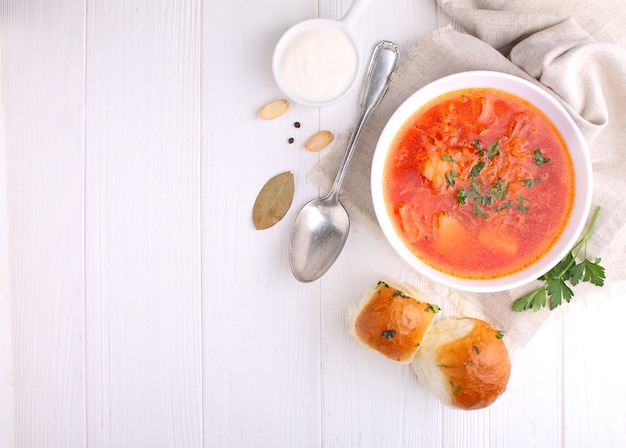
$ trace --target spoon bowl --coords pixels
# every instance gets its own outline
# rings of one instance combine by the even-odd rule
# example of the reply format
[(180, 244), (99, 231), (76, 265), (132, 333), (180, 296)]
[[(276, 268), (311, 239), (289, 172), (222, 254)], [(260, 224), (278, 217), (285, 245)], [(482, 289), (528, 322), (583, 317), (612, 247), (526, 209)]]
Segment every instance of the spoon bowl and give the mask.
[(349, 232), (350, 224), (349, 216), (338, 198), (347, 167), (356, 147), (356, 143), (366, 120), (379, 103), (387, 89), (390, 76), (395, 69), (399, 53), (397, 44), (383, 40), (375, 47), (362, 87), (359, 105), (360, 115), (349, 141), (347, 149), (333, 185), (326, 196), (313, 200), (303, 207), (296, 218), (292, 231), (289, 249), (290, 265), (295, 278), (303, 282), (307, 282), (315, 280), (322, 276), (335, 262), (343, 248)]
[(350, 220), (347, 212), (336, 196), (327, 196), (310, 201), (304, 206), (298, 215), (291, 238), (291, 247), (297, 247), (299, 252), (305, 255), (292, 257), (291, 265), (294, 276), (301, 282), (309, 282), (319, 278), (338, 257), (344, 247), (350, 226)]

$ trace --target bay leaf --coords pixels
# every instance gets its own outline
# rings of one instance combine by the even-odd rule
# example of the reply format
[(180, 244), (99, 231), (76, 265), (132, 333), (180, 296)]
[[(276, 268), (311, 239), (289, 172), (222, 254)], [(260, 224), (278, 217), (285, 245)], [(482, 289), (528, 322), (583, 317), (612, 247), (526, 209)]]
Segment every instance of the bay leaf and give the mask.
[(257, 230), (262, 230), (271, 227), (282, 219), (290, 208), (294, 194), (294, 177), (292, 172), (289, 171), (278, 174), (267, 181), (260, 191), (256, 199), (253, 210), (253, 222)]

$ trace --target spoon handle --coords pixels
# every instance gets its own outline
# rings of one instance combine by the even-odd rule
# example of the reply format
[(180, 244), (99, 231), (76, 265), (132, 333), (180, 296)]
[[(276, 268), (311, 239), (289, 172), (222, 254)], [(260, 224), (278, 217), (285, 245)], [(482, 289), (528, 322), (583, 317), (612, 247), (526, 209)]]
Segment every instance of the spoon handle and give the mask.
[(389, 41), (381, 41), (375, 48), (366, 74), (361, 89), (359, 100), (359, 117), (349, 141), (347, 149), (332, 187), (328, 195), (338, 195), (348, 166), (364, 124), (372, 112), (377, 106), (387, 90), (390, 77), (397, 65), (399, 54), (399, 50), (397, 44)]
[(348, 26), (352, 26), (355, 22), (357, 18), (361, 13), (371, 2), (371, 0), (353, 0), (349, 8), (345, 14), (340, 20)]

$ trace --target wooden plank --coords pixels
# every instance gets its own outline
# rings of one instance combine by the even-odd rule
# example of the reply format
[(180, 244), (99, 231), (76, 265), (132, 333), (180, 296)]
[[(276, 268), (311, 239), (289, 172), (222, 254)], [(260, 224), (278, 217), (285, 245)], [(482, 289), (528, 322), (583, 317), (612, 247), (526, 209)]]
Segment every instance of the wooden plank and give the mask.
[[(0, 74), (0, 145), (0, 198), (0, 404), (0, 419), (3, 423), (0, 427), (0, 444), (8, 446), (15, 446), (15, 393), (14, 358), (13, 354), (14, 346), (13, 338), (14, 330), (12, 309), (13, 305), (11, 293), (9, 237), (9, 215), (7, 171), (7, 137), (5, 124), (6, 120), (3, 97), (8, 88)], [(12, 42), (8, 37), (8, 33), (2, 32), (6, 29), (7, 13), (6, 4), (0, 7), (0, 55), (6, 55), (10, 45), (3, 45), (7, 42)], [(9, 58), (3, 58), (0, 66), (4, 67), (9, 62)]]
[[(564, 365), (563, 387), (564, 445), (570, 447), (604, 446), (611, 447), (626, 446), (626, 423), (624, 403), (626, 399), (626, 385), (622, 374), (626, 369), (626, 360), (623, 354), (623, 342), (626, 338), (626, 326), (622, 323), (626, 312), (626, 284), (613, 284), (611, 294), (585, 308), (570, 315), (564, 321), (564, 345), (563, 349)], [(606, 265), (610, 280), (611, 264)]]
[(14, 364), (13, 372), (15, 423), (2, 422), (3, 431), (13, 431), (14, 435), (0, 437), (3, 446), (83, 446), (85, 441), (84, 304), (84, 129), (84, 1), (65, 0), (53, 3), (42, 1), (6, 1), (1, 5), (2, 63), (4, 74), (2, 92), (6, 115), (6, 133), (10, 227), (10, 257), (12, 280), (12, 305)]
[(87, 422), (89, 446), (199, 446), (202, 442), (202, 407), (201, 240), (200, 204), (201, 200), (201, 103), (200, 2), (138, 1), (134, 2), (116, 1), (105, 2), (91, 1), (87, 6), (86, 230), (87, 328)]
[[(396, 364), (355, 342), (348, 334), (348, 317), (364, 293), (373, 287), (379, 279), (391, 277), (403, 280), (410, 278), (410, 273), (391, 252), (386, 243), (372, 238), (372, 234), (355, 220), (344, 253), (321, 281), (322, 321), (322, 427), (325, 446), (365, 447), (388, 446), (439, 446), (442, 441), (441, 410), (435, 399), (419, 384), (410, 366)], [(372, 1), (354, 24), (354, 34), (362, 55), (361, 80), (375, 44), (384, 38), (400, 44), (402, 63), (409, 49), (443, 23), (438, 23), (436, 6), (433, 2), (400, 1), (391, 6), (388, 2)], [(351, 129), (357, 118), (357, 102), (361, 81), (342, 101), (321, 111), (320, 128), (329, 128), (341, 136)], [(320, 17), (342, 18), (351, 4), (350, 0), (339, 1), (320, 1)]]
[[(262, 121), (257, 116), (258, 109), (266, 102), (283, 97), (272, 79), (271, 58), (274, 45), (288, 26), (315, 15), (315, 2), (286, 0), (263, 2), (235, 0), (227, 2), (204, 2), (203, 7), (203, 94), (204, 140), (203, 180), (203, 282), (205, 446), (320, 446), (320, 404), (319, 285), (301, 285), (292, 276), (288, 266), (287, 249), (291, 225), (300, 206), (319, 192), (306, 178), (306, 173), (320, 156), (303, 150), (304, 141), (318, 128), (318, 110), (293, 104), (285, 115), (273, 121)], [(283, 220), (267, 230), (255, 231), (252, 222), (252, 209), (256, 195), (266, 181), (276, 174), (288, 170), (295, 173), (295, 196), (291, 208)], [(293, 127), (296, 120), (302, 124), (300, 128)]]

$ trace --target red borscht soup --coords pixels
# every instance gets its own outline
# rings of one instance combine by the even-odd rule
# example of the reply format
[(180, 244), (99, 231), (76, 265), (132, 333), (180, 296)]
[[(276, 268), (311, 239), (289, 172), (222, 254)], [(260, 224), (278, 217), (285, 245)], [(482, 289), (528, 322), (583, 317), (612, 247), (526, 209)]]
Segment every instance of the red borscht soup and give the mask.
[(500, 90), (488, 88), (473, 88), (460, 90), (440, 96), (419, 109), (403, 126), (395, 138), (386, 160), (383, 177), (385, 202), (395, 230), (408, 248), (425, 263), (438, 270), (453, 276), (472, 279), (492, 279), (518, 272), (533, 263), (552, 247), (562, 232), (573, 206), (574, 194), (574, 173), (571, 159), (563, 139), (551, 121), (537, 108), (521, 98)]

